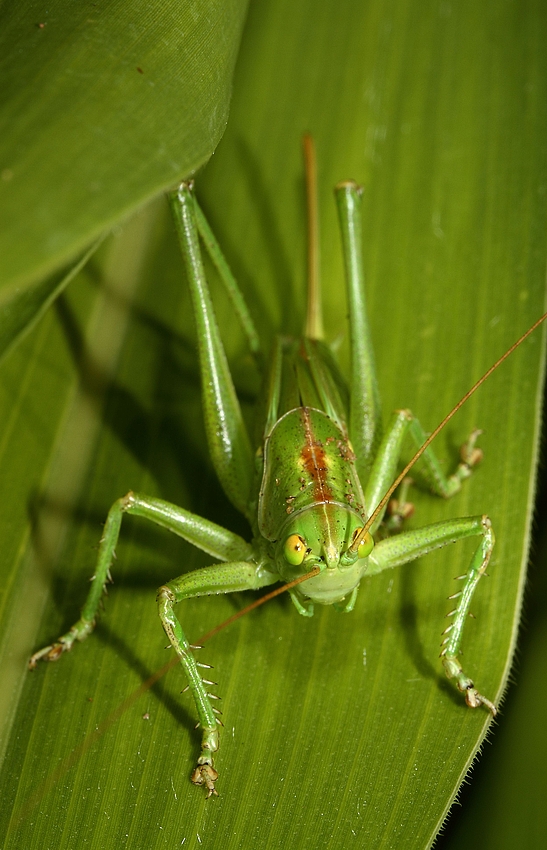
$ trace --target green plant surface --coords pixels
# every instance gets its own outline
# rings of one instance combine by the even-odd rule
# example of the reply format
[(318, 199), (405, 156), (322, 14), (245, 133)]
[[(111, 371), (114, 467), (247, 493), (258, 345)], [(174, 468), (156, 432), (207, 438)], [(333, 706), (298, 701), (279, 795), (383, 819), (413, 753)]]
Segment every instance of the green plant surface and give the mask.
[[(104, 516), (113, 500), (131, 489), (160, 495), (245, 535), (245, 524), (219, 491), (204, 441), (195, 345), (188, 295), (166, 205), (161, 199), (121, 226), (42, 321), (1, 364), (3, 440), (0, 446), (4, 591), (0, 623), (3, 768), (2, 847), (239, 848), (429, 848), (491, 722), (485, 711), (470, 711), (442, 674), (438, 653), (454, 577), (464, 571), (473, 547), (461, 543), (391, 573), (363, 581), (355, 612), (344, 616), (327, 607), (306, 621), (281, 597), (215, 636), (199, 659), (213, 664), (225, 722), (218, 759), (220, 798), (209, 800), (188, 781), (198, 744), (193, 707), (176, 668), (119, 712), (118, 708), (169, 658), (154, 604), (154, 588), (175, 575), (208, 563), (207, 557), (160, 530), (129, 519), (124, 524), (112, 586), (96, 633), (61, 661), (25, 675), (27, 655), (72, 624), (84, 599)], [(429, 431), (491, 363), (541, 314), (545, 298), (546, 74), (543, 4), (493, 4), (419, 2), (289, 3), (252, 4), (237, 65), (229, 127), (212, 161), (197, 179), (198, 194), (265, 339), (300, 331), (304, 307), (305, 251), (301, 134), (312, 131), (318, 152), (323, 282), (327, 333), (347, 368), (346, 307), (332, 186), (349, 176), (364, 184), (364, 250), (371, 323), (385, 411), (410, 406)], [(498, 702), (506, 685), (518, 625), (533, 501), (542, 377), (543, 334), (539, 331), (496, 373), (440, 436), (436, 448), (447, 469), (456, 464), (458, 447), (474, 427), (481, 427), (484, 461), (459, 495), (445, 503), (415, 487), (413, 527), (453, 516), (488, 513), (498, 537), (490, 574), (479, 589), (464, 643), (465, 662), (483, 693)], [(258, 384), (231, 311), (212, 274), (219, 319), (248, 417)], [(250, 601), (244, 594), (187, 602), (178, 611), (192, 641)]]
[(26, 286), (72, 258), (101, 233), (156, 194), (199, 167), (211, 156), (226, 126), (234, 65), (247, 5), (245, 0), (108, 0), (98, 3), (67, 0), (3, 0), (0, 9), (0, 74), (3, 82), (0, 110), (0, 206), (3, 214), (0, 235), (0, 281), (2, 287)]
[(3, 292), (0, 298), (0, 361), (19, 344), (22, 339), (28, 334), (70, 283), (86, 265), (102, 242), (101, 237), (75, 261), (71, 262), (68, 267), (53, 273), (44, 279), (25, 287), (18, 286)]
[[(546, 574), (547, 535), (544, 521), (547, 492), (547, 477), (543, 468), (539, 484), (539, 496), (536, 508), (530, 572), (526, 586), (524, 614), (516, 659), (511, 676), (511, 682), (503, 710), (503, 722), (492, 742), (495, 746), (487, 746), (471, 782), (463, 790), (461, 805), (454, 807), (445, 832), (438, 844), (438, 850), (459, 850), (468, 845), (470, 835), (484, 850), (511, 850), (516, 847), (539, 848), (543, 846), (547, 829), (547, 816), (544, 803), (547, 791), (547, 732), (545, 726), (545, 708), (547, 704), (547, 687), (544, 674), (547, 661), (547, 589)], [(541, 456), (545, 458), (545, 427)]]

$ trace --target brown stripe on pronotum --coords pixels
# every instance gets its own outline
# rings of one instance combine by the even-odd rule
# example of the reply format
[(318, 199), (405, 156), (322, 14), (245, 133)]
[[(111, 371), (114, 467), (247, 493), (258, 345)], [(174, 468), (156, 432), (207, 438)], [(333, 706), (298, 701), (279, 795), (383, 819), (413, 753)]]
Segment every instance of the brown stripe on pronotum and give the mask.
[(305, 443), (301, 451), (300, 458), (304, 468), (313, 482), (314, 486), (313, 493), (313, 498), (316, 503), (327, 503), (333, 500), (332, 492), (328, 480), (328, 465), (327, 456), (322, 443), (316, 440), (313, 433), (308, 408), (302, 408), (301, 412), (305, 435)]

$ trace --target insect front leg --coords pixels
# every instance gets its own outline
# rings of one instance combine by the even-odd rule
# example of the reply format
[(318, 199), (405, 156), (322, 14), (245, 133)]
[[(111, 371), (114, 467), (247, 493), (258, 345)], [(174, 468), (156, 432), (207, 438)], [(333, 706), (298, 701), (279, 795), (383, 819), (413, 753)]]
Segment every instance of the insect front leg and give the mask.
[(29, 661), (29, 666), (32, 670), (40, 659), (51, 661), (57, 660), (63, 653), (70, 650), (75, 642), (84, 640), (94, 629), (100, 604), (108, 581), (124, 513), (141, 516), (171, 531), (219, 560), (225, 561), (246, 560), (253, 556), (253, 547), (237, 535), (215, 524), (177, 506), (162, 500), (130, 492), (116, 501), (109, 511), (100, 545), (95, 572), (92, 578), (90, 589), (78, 621), (53, 644), (45, 647), (34, 654)]
[(219, 717), (220, 711), (213, 706), (211, 701), (220, 698), (207, 690), (216, 683), (202, 678), (198, 669), (201, 665), (195, 660), (192, 649), (174, 612), (174, 605), (182, 600), (198, 596), (226, 593), (245, 590), (258, 589), (277, 580), (277, 576), (253, 563), (242, 562), (215, 565), (183, 575), (161, 587), (158, 592), (159, 615), (164, 629), (179, 658), (188, 680), (188, 689), (193, 693), (202, 733), (201, 752), (191, 777), (193, 784), (206, 786), (207, 797), (217, 793), (214, 786), (218, 773), (214, 766), (213, 754), (218, 750), (218, 725), (222, 725)]
[(490, 520), (485, 515), (444, 521), (419, 529), (407, 532), (380, 542), (369, 557), (368, 575), (407, 563), (446, 545), (471, 536), (480, 536), (481, 540), (472, 558), (467, 571), (461, 578), (464, 582), (463, 589), (449, 598), (457, 600), (456, 606), (449, 614), (454, 620), (444, 631), (441, 656), (447, 678), (454, 679), (460, 691), (464, 692), (467, 705), (473, 708), (483, 705), (496, 715), (496, 707), (490, 700), (478, 692), (472, 680), (463, 670), (458, 656), (460, 652), (464, 626), (474, 592), (489, 563), (495, 540)]

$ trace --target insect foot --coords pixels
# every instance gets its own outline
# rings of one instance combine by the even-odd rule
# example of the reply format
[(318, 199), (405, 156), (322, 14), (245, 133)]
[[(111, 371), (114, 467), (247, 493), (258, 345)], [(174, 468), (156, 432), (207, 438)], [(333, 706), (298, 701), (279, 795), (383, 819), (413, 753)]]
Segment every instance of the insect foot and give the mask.
[(54, 644), (46, 647), (33, 654), (29, 660), (28, 665), (29, 669), (34, 670), (38, 662), (41, 658), (46, 661), (56, 661), (66, 649), (63, 643), (58, 642)]
[(405, 520), (410, 518), (414, 513), (415, 508), (414, 504), (407, 499), (409, 490), (415, 481), (407, 476), (402, 482), (397, 495), (398, 497), (390, 500), (387, 507), (387, 518), (385, 521), (385, 525), (389, 532), (394, 532), (400, 531)]
[(191, 781), (196, 785), (204, 785), (207, 790), (206, 800), (213, 795), (218, 797), (218, 793), (215, 788), (214, 784), (218, 777), (218, 772), (213, 766), (211, 758), (209, 763), (203, 763), (204, 756), (198, 759), (198, 765), (193, 772), (191, 776)]
[(465, 443), (461, 446), (460, 453), (461, 463), (459, 469), (459, 473), (461, 480), (471, 475), (473, 468), (481, 462), (483, 458), (483, 451), (475, 445), (478, 438), (483, 432), (481, 429), (474, 429)]
[(42, 659), (46, 661), (56, 661), (64, 653), (70, 651), (73, 645), (76, 640), (80, 641), (84, 640), (94, 627), (94, 622), (80, 619), (69, 631), (53, 644), (45, 647), (33, 654), (29, 660), (28, 665), (30, 670), (35, 669), (37, 662)]
[(497, 708), (492, 702), (477, 691), (472, 680), (465, 675), (458, 660), (453, 657), (443, 657), (443, 664), (447, 677), (450, 679), (455, 678), (458, 689), (465, 694), (466, 704), (472, 708), (478, 708), (483, 705), (491, 712), (494, 717), (497, 713)]

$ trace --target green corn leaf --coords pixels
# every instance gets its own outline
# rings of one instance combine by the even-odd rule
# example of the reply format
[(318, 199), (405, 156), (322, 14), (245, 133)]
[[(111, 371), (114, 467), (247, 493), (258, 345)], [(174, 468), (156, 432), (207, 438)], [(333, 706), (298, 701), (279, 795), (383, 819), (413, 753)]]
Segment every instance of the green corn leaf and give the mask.
[[(160, 199), (119, 227), (46, 316), (1, 365), (2, 596), (0, 602), (0, 739), (3, 748), (1, 842), (6, 849), (47, 847), (210, 848), (429, 848), (490, 725), (487, 713), (469, 710), (442, 674), (438, 653), (455, 577), (464, 571), (473, 546), (460, 543), (391, 573), (363, 581), (355, 612), (345, 616), (325, 608), (306, 621), (281, 597), (223, 631), (201, 652), (224, 701), (217, 798), (208, 801), (188, 780), (198, 748), (195, 713), (177, 668), (131, 701), (130, 697), (170, 658), (154, 607), (154, 588), (181, 572), (208, 564), (208, 558), (170, 535), (132, 519), (125, 521), (111, 588), (96, 633), (59, 662), (25, 674), (25, 658), (74, 622), (85, 596), (103, 520), (111, 503), (130, 488), (160, 495), (246, 535), (245, 523), (220, 493), (204, 441), (194, 334), (188, 297), (166, 204)], [(410, 406), (428, 431), (542, 310), (545, 301), (546, 73), (543, 5), (413, 2), (276, 2), (252, 5), (238, 60), (229, 127), (212, 161), (197, 179), (199, 197), (265, 340), (301, 329), (305, 298), (305, 220), (300, 140), (303, 131), (313, 132), (318, 153), (323, 284), (327, 333), (347, 368), (346, 308), (340, 246), (332, 187), (348, 176), (364, 184), (365, 264), (371, 322), (385, 412)], [(464, 642), (465, 663), (483, 692), (498, 702), (506, 685), (518, 625), (533, 501), (542, 377), (543, 334), (539, 331), (496, 373), (440, 436), (435, 449), (448, 470), (458, 461), (458, 447), (474, 427), (482, 428), (483, 462), (458, 496), (445, 503), (414, 487), (414, 527), (454, 516), (488, 513), (498, 538), (489, 578), (481, 582)], [(250, 417), (257, 382), (233, 313), (211, 272), (215, 301), (234, 374)], [(192, 641), (250, 601), (244, 594), (189, 601), (177, 610)], [(114, 181), (104, 225), (169, 183), (165, 174), (151, 178), (142, 194)], [(99, 232), (86, 224), (70, 244), (74, 251)]]
[(103, 232), (153, 196), (194, 171), (210, 158), (225, 128), (230, 101), (233, 69), (247, 5), (245, 0), (154, 0), (113, 0), (97, 3), (56, 0), (52, 2), (4, 0), (1, 10), (0, 61), (3, 94), (0, 103), (0, 207), (3, 213), (0, 234), (0, 285), (22, 285), (46, 275), (75, 256)]
[[(545, 766), (547, 754), (547, 737), (544, 720), (547, 695), (544, 672), (547, 661), (547, 634), (546, 533), (539, 521), (536, 530), (536, 540), (532, 547), (532, 562), (526, 590), (524, 621), (510, 688), (504, 705), (503, 720), (492, 742), (494, 746), (487, 746), (469, 784), (463, 790), (460, 807), (456, 807), (449, 821), (447, 830), (438, 845), (442, 850), (462, 850), (468, 843), (469, 835), (476, 836), (481, 845), (489, 850), (510, 850), (515, 847), (542, 848), (547, 827), (544, 802), (547, 789)], [(541, 518), (545, 511), (546, 477), (543, 472), (536, 517)]]
[(87, 264), (101, 243), (102, 239), (98, 239), (90, 248), (86, 250), (78, 260), (67, 269), (53, 273), (46, 278), (33, 283), (25, 287), (18, 286), (2, 291), (0, 298), (0, 360), (9, 353), (34, 326), (69, 284)]

